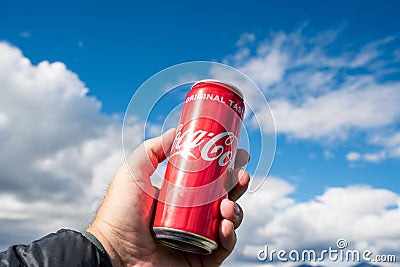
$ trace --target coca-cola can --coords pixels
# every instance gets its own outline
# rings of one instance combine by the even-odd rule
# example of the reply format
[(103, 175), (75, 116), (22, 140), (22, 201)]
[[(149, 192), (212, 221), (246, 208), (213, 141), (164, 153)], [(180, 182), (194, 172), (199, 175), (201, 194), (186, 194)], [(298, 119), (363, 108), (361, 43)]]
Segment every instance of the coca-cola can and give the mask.
[(222, 199), (226, 198), (229, 190), (233, 185), (231, 179), (244, 112), (244, 103), (243, 96), (239, 89), (228, 83), (215, 80), (203, 80), (194, 84), (186, 96), (175, 138), (173, 142), (163, 182), (160, 189), (152, 227), (156, 241), (169, 247), (197, 254), (209, 254), (218, 247), (219, 239), (219, 226), (221, 219), (219, 207)]

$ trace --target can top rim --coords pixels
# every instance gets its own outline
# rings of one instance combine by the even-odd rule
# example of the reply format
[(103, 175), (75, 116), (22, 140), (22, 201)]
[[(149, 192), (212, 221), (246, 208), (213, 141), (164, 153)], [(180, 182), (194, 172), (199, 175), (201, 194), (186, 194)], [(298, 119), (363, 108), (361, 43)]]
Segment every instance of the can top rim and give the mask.
[(192, 87), (193, 87), (198, 84), (204, 82), (218, 83), (220, 84), (227, 85), (231, 91), (235, 92), (237, 94), (243, 99), (243, 94), (239, 88), (231, 83), (228, 82), (215, 79), (202, 79), (204, 80), (200, 80), (194, 83)]

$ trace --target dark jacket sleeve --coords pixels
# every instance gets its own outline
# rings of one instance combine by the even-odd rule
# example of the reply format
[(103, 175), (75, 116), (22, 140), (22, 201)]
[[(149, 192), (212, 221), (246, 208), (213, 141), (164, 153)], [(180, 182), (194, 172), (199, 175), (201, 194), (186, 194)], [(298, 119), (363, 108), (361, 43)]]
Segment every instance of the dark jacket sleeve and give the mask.
[(13, 266), (46, 267), (76, 267), (80, 266), (84, 267), (112, 267), (111, 263), (102, 246), (90, 233), (85, 233), (85, 236), (78, 232), (71, 230), (61, 230), (56, 233), (50, 234), (38, 240), (33, 242), (29, 245), (13, 245), (6, 251), (0, 253), (0, 266), (15, 267)]

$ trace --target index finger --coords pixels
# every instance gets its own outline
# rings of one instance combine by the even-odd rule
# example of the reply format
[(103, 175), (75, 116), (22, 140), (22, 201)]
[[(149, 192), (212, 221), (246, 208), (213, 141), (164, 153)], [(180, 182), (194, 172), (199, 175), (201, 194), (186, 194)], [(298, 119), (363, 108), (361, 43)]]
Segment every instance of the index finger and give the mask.
[(235, 164), (234, 168), (236, 169), (240, 168), (244, 166), (248, 163), (250, 159), (250, 155), (249, 154), (246, 150), (242, 149), (238, 149), (236, 155)]

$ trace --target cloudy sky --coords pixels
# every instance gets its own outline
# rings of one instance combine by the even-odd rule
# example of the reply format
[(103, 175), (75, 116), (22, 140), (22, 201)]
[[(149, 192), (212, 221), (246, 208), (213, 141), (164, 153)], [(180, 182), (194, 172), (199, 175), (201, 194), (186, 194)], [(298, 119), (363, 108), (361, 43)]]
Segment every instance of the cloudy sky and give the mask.
[[(397, 254), (397, 264), (378, 264), (382, 266), (400, 266), (400, 59), (399, 4), (395, 1), (333, 1), (322, 4), (317, 1), (270, 1), (262, 5), (256, 1), (214, 3), (205, 1), (190, 6), (187, 2), (136, 4), (120, 1), (104, 1), (88, 2), (70, 1), (56, 5), (52, 2), (19, 1), (3, 4), (0, 10), (0, 190), (0, 250), (16, 243), (25, 243), (60, 228), (84, 229), (89, 223), (114, 172), (123, 159), (121, 136), (124, 113), (132, 96), (147, 78), (168, 67), (180, 63), (197, 60), (219, 62), (235, 67), (254, 80), (268, 101), (276, 126), (276, 153), (268, 179), (259, 189), (240, 200), (245, 212), (245, 219), (238, 233), (239, 240), (235, 251), (226, 264), (230, 266), (252, 266), (266, 263), (257, 260), (257, 252), (263, 248), (291, 250), (336, 248), (336, 240), (345, 238), (350, 249), (370, 250), (375, 254)], [(248, 97), (259, 120), (258, 130), (253, 127), (249, 116), (245, 123), (248, 136), (270, 133), (267, 106), (249, 93)], [(144, 119), (137, 114), (125, 130), (131, 138), (126, 145), (132, 148), (143, 140)], [(248, 167), (251, 172), (256, 169), (260, 153), (257, 142), (249, 145), (252, 160)], [(149, 124), (156, 134), (161, 128), (164, 117), (150, 116)], [(259, 185), (262, 176), (255, 172), (254, 183)], [(353, 265), (349, 263), (334, 263), (343, 266)], [(287, 264), (273, 262), (278, 266)]]

